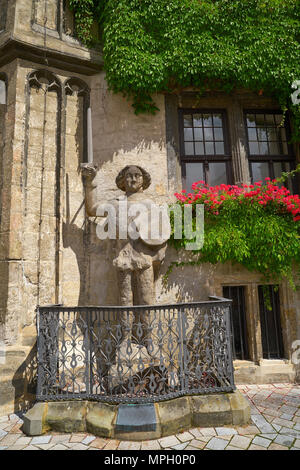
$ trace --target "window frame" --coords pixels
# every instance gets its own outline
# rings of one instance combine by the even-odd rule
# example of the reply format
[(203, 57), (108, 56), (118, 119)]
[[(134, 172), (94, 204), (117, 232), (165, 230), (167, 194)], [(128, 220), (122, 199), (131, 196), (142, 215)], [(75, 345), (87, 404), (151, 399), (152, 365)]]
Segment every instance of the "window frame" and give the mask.
[[(225, 108), (178, 108), (179, 138), (179, 151), (181, 171), (183, 186), (186, 187), (186, 163), (203, 163), (204, 180), (209, 183), (209, 163), (225, 163), (226, 165), (227, 184), (233, 184), (232, 153), (231, 139), (229, 125), (228, 114), (227, 116), (228, 110)], [(221, 114), (222, 118), (224, 142), (224, 155), (200, 155), (186, 156), (184, 148), (184, 114), (204, 114), (206, 113), (211, 114)], [(185, 189), (190, 190), (190, 187)]]
[[(290, 120), (288, 115), (285, 116), (284, 124), (284, 128), (286, 133), (288, 154), (286, 155), (269, 155), (271, 154), (263, 155), (256, 155), (250, 154), (250, 150), (248, 130), (247, 119), (247, 114), (263, 114), (282, 115), (283, 113), (280, 109), (262, 108), (257, 109), (255, 108), (243, 108), (246, 143), (247, 155), (249, 167), (249, 173), (252, 184), (253, 182), (253, 172), (251, 163), (258, 163), (263, 162), (268, 163), (269, 171), (269, 175), (272, 180), (276, 178), (274, 171), (273, 163), (290, 163), (290, 171), (296, 169), (296, 157), (293, 149), (293, 145), (290, 143), (291, 137), (291, 133)], [(292, 186), (294, 191), (297, 190), (295, 181), (292, 179)]]

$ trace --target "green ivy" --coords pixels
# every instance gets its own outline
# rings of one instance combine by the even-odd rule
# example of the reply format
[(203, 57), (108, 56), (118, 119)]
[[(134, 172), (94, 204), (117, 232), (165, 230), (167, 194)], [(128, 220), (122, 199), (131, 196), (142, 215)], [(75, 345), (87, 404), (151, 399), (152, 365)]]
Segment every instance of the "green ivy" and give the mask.
[(91, 27), (94, 19), (99, 22), (102, 34), (104, 60), (107, 81), (111, 89), (132, 99), (135, 112), (155, 112), (157, 108), (153, 99), (154, 93), (169, 92), (191, 86), (201, 90), (214, 89), (229, 91), (236, 87), (240, 87), (275, 97), (284, 108), (289, 108), (294, 116), (294, 128), (293, 137), (295, 141), (300, 141), (300, 114), (299, 105), (292, 105), (290, 98), (293, 80), (300, 80), (300, 47), (299, 43), (300, 19), (300, 0), (83, 0), (70, 0), (70, 4), (75, 12), (78, 36), (87, 46), (92, 42)]

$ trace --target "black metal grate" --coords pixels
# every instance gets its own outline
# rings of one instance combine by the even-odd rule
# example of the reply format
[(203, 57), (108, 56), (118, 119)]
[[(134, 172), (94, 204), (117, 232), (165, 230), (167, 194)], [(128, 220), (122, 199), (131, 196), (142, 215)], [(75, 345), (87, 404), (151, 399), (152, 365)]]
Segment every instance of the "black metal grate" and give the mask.
[(230, 339), (230, 300), (215, 298), (209, 302), (154, 306), (114, 307), (68, 307), (54, 306), (38, 308), (38, 379), (37, 400), (89, 399), (113, 403), (128, 403), (153, 402), (185, 395), (234, 391), (232, 357)]
[(284, 357), (284, 353), (282, 331), (280, 317), (280, 303), (278, 286), (269, 285), (267, 286), (258, 286), (260, 312), (261, 332), (262, 338), (263, 358), (270, 359), (280, 359)]
[(232, 299), (231, 320), (232, 347), (234, 359), (248, 360), (249, 358), (248, 336), (247, 331), (246, 313), (245, 302), (245, 290), (244, 286), (224, 286), (223, 289), (223, 296), (229, 299)]

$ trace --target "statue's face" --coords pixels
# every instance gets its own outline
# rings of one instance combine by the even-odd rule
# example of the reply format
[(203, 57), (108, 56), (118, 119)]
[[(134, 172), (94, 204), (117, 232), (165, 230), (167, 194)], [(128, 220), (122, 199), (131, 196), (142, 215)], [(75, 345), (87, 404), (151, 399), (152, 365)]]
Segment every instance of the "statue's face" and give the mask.
[(126, 172), (125, 177), (125, 184), (126, 192), (137, 192), (141, 190), (143, 186), (143, 175), (140, 169), (135, 166), (130, 166)]

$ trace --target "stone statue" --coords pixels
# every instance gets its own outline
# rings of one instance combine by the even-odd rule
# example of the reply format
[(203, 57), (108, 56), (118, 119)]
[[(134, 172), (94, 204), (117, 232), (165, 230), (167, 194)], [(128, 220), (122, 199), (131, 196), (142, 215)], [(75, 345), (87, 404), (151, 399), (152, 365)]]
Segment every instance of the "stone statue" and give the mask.
[[(125, 166), (116, 177), (116, 186), (126, 194), (110, 202), (116, 208), (117, 218), (121, 207), (118, 202), (127, 200), (128, 215), (133, 206), (142, 205), (143, 210), (139, 215), (138, 220), (132, 216), (127, 215), (127, 225), (133, 227), (137, 234), (137, 239), (132, 239), (129, 235), (124, 239), (117, 238), (115, 245), (115, 256), (112, 263), (117, 268), (120, 297), (119, 302), (122, 306), (138, 305), (150, 305), (155, 303), (155, 293), (154, 284), (155, 274), (158, 270), (165, 256), (166, 244), (170, 234), (169, 227), (169, 221), (164, 218), (164, 228), (159, 233), (158, 237), (151, 236), (151, 210), (154, 206), (153, 202), (145, 197), (143, 191), (151, 185), (151, 176), (141, 166)], [(90, 163), (81, 164), (85, 187), (85, 199), (86, 211), (89, 216), (97, 216), (98, 208), (103, 202), (97, 198), (97, 186), (95, 182), (97, 167)]]

